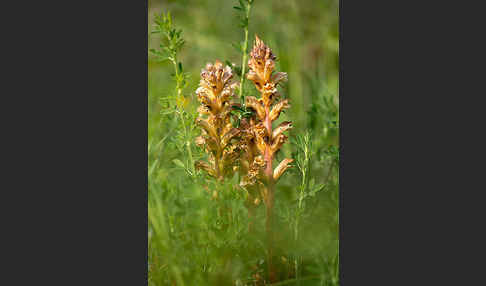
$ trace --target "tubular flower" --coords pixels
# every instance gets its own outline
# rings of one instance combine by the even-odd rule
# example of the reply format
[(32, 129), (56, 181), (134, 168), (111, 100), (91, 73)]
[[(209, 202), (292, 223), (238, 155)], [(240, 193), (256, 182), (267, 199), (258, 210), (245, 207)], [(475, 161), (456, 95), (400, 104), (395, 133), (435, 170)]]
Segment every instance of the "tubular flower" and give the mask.
[(255, 118), (252, 117), (248, 118), (243, 118), (240, 123), (240, 148), (242, 152), (240, 156), (240, 167), (239, 172), (241, 176), (240, 186), (246, 188), (248, 196), (245, 205), (247, 207), (250, 218), (254, 215), (255, 208), (258, 206), (261, 200), (261, 192), (264, 186), (262, 185), (263, 174), (262, 170), (264, 169), (265, 163), (261, 156), (257, 145), (255, 132), (257, 123)]
[(201, 127), (201, 136), (196, 138), (196, 145), (204, 148), (208, 156), (208, 162), (196, 161), (195, 168), (204, 170), (211, 176), (221, 180), (233, 173), (233, 170), (239, 156), (240, 147), (231, 141), (240, 134), (240, 130), (232, 126), (231, 120), (232, 100), (235, 95), (234, 91), (237, 86), (237, 82), (232, 81), (233, 76), (231, 68), (227, 66), (223, 68), (223, 64), (218, 60), (214, 64), (208, 63), (205, 68), (201, 72), (201, 78), (199, 86), (196, 91), (197, 98), (201, 104), (198, 109), (199, 115), (195, 122)]
[(263, 182), (267, 185), (273, 185), (290, 166), (293, 159), (284, 159), (274, 170), (272, 167), (272, 162), (276, 154), (286, 142), (288, 138), (283, 132), (292, 128), (292, 123), (288, 121), (283, 122), (273, 130), (272, 122), (277, 120), (283, 110), (290, 107), (287, 99), (279, 101), (280, 96), (277, 90), (277, 85), (287, 80), (287, 74), (283, 72), (274, 72), (276, 58), (271, 49), (260, 40), (257, 35), (248, 62), (249, 70), (247, 77), (255, 86), (262, 96), (258, 99), (251, 96), (246, 97), (245, 101), (247, 107), (255, 110), (256, 116), (253, 120), (252, 124), (245, 124), (243, 129), (247, 137), (250, 138), (253, 145), (252, 150), (251, 156), (247, 156), (243, 161), (247, 161), (247, 174), (242, 181), (243, 184), (253, 184), (257, 181)]
[[(291, 122), (283, 122), (274, 131), (272, 125), (273, 121), (277, 120), (283, 110), (290, 107), (287, 100), (279, 101), (280, 96), (277, 90), (277, 85), (287, 79), (287, 74), (282, 72), (274, 72), (276, 58), (269, 47), (267, 46), (256, 36), (254, 44), (248, 63), (249, 69), (247, 77), (253, 83), (262, 96), (258, 99), (251, 97), (246, 97), (246, 107), (256, 110), (255, 123), (250, 128), (253, 139), (258, 155), (253, 157), (252, 161), (248, 162), (248, 170), (246, 175), (242, 179), (242, 183), (252, 185), (259, 190), (260, 195), (263, 199), (266, 209), (267, 255), (267, 262), (270, 283), (275, 280), (275, 270), (272, 264), (272, 258), (273, 238), (272, 223), (274, 200), (275, 185), (278, 180), (291, 165), (290, 164), (294, 159), (286, 158), (274, 169), (272, 164), (276, 154), (287, 140), (289, 138), (283, 133), (292, 127)], [(256, 203), (258, 198), (254, 198)]]
[[(240, 140), (239, 145), (242, 151), (240, 162), (240, 167), (239, 171), (245, 176), (249, 172), (251, 164), (253, 163), (254, 158), (258, 155), (258, 151), (256, 149), (255, 138), (253, 129), (255, 122), (253, 118), (247, 119), (248, 118), (243, 118), (240, 123)], [(248, 182), (242, 181), (240, 186), (246, 186)]]

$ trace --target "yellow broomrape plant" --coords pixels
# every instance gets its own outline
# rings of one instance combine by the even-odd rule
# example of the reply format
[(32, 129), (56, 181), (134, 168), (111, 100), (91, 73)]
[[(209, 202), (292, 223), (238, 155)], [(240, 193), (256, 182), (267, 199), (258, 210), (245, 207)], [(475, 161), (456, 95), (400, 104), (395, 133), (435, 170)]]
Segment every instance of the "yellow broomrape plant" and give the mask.
[(232, 80), (233, 76), (231, 68), (227, 66), (223, 68), (223, 64), (218, 60), (214, 64), (208, 63), (205, 68), (201, 72), (201, 78), (199, 86), (196, 92), (197, 98), (201, 104), (198, 109), (199, 115), (195, 122), (202, 128), (202, 135), (196, 138), (196, 144), (204, 149), (208, 155), (208, 161), (199, 161), (195, 162), (195, 168), (204, 170), (211, 176), (220, 181), (232, 175), (236, 166), (239, 155), (239, 146), (231, 141), (240, 133), (239, 129), (233, 127), (231, 121), (232, 100), (235, 96), (234, 91), (238, 84), (237, 82)]

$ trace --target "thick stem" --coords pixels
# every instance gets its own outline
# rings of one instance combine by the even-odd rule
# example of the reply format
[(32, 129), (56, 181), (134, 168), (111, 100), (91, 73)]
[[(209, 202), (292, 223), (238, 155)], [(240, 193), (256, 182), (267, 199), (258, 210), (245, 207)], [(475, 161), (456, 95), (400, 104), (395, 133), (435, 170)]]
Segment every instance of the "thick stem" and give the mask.
[(274, 236), (272, 224), (273, 224), (274, 191), (274, 187), (275, 183), (273, 176), (273, 168), (272, 164), (274, 155), (273, 151), (271, 150), (272, 138), (272, 122), (270, 119), (270, 107), (265, 105), (265, 112), (266, 114), (264, 122), (266, 128), (268, 133), (268, 139), (264, 157), (266, 164), (265, 173), (266, 181), (266, 199), (265, 203), (266, 207), (266, 225), (267, 239), (268, 261), (268, 268), (269, 280), (271, 284), (276, 281), (275, 273), (272, 261), (273, 252)]
[(223, 151), (220, 131), (221, 129), (219, 120), (216, 120), (216, 125), (215, 127), (217, 131), (217, 135), (216, 142), (217, 140), (216, 148), (217, 148), (215, 157), (215, 161), (216, 177), (219, 181), (223, 181), (224, 180), (223, 173), (222, 159)]
[(266, 211), (266, 229), (267, 235), (268, 265), (269, 282), (272, 283), (276, 282), (276, 277), (273, 265), (272, 256), (273, 258), (273, 249), (274, 239), (273, 226), (272, 228), (273, 222), (273, 217), (274, 195), (274, 189), (273, 182), (268, 184), (267, 188)]
[(214, 158), (215, 165), (216, 177), (217, 180), (220, 180), (220, 162), (219, 160), (220, 156), (219, 151), (218, 149), (216, 156)]

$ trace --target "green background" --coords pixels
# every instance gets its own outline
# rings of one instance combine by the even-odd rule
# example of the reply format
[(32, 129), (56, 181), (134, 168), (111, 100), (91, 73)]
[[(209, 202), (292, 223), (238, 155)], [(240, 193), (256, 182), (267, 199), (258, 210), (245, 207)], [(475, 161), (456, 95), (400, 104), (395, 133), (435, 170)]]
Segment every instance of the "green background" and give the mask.
[[(312, 155), (309, 178), (312, 185), (326, 184), (322, 190), (305, 199), (305, 208), (301, 216), (298, 241), (293, 241), (292, 223), (296, 212), (296, 202), (302, 178), (296, 167), (286, 173), (277, 186), (276, 211), (279, 232), (277, 246), (279, 257), (280, 281), (287, 281), (291, 285), (337, 285), (338, 243), (338, 210), (339, 174), (337, 149), (339, 142), (339, 1), (283, 0), (268, 1), (254, 0), (249, 21), (249, 51), (253, 43), (255, 33), (272, 49), (278, 60), (276, 70), (288, 73), (288, 81), (280, 91), (290, 101), (291, 107), (279, 120), (290, 120), (295, 124), (289, 135), (290, 139), (277, 159), (299, 156), (295, 138), (308, 132), (312, 135)], [(211, 200), (211, 196), (203, 187), (203, 179), (193, 180), (173, 160), (184, 160), (184, 149), (180, 147), (177, 121), (174, 114), (163, 114), (172, 104), (164, 98), (174, 94), (173, 67), (169, 62), (158, 62), (149, 54), (148, 66), (149, 194), (149, 285), (252, 285), (255, 274), (264, 275), (265, 254), (259, 231), (253, 236), (246, 232), (246, 214), (241, 195), (229, 192), (218, 201)], [(149, 1), (149, 48), (158, 48), (160, 37), (151, 33), (154, 13), (171, 11), (175, 27), (181, 29), (185, 43), (179, 55), (185, 72), (189, 74), (189, 83), (183, 94), (189, 101), (186, 112), (193, 113), (198, 104), (194, 93), (199, 81), (199, 73), (206, 63), (217, 59), (241, 65), (241, 54), (231, 44), (243, 41), (245, 32), (239, 26), (239, 13), (233, 8), (239, 2), (230, 0), (198, 1)], [(233, 211), (230, 218), (217, 214), (222, 204)], [(294, 259), (300, 262), (300, 281), (295, 281)], [(264, 212), (260, 207), (257, 228), (263, 232)], [(244, 89), (251, 95), (259, 97), (254, 87), (247, 82)], [(195, 157), (204, 155), (193, 147)], [(197, 129), (191, 129), (191, 136), (199, 135)]]

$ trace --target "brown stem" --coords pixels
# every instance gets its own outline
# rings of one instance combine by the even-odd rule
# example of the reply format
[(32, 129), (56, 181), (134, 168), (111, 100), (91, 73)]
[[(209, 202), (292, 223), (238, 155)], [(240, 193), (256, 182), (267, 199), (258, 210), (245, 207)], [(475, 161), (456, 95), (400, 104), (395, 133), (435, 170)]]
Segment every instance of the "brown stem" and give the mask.
[(266, 116), (265, 117), (264, 123), (268, 133), (267, 136), (268, 136), (268, 140), (266, 142), (266, 147), (264, 157), (266, 164), (265, 172), (265, 176), (267, 180), (269, 185), (274, 183), (273, 182), (273, 168), (272, 164), (273, 158), (273, 151), (271, 150), (272, 140), (272, 123), (270, 119), (269, 112), (270, 114), (269, 106), (266, 106), (265, 109)]
[(274, 154), (271, 149), (272, 139), (272, 122), (269, 115), (270, 114), (270, 110), (269, 106), (265, 106), (265, 112), (266, 114), (264, 123), (268, 133), (268, 139), (266, 148), (264, 156), (266, 162), (265, 175), (267, 182), (267, 188), (265, 206), (266, 204), (266, 229), (267, 235), (268, 265), (269, 282), (272, 283), (276, 281), (275, 273), (272, 261), (274, 237), (272, 225), (273, 223), (274, 190), (273, 168), (272, 163)]
[[(223, 181), (222, 170), (221, 166), (221, 162), (220, 158), (222, 158), (221, 142), (220, 138), (218, 138), (217, 141), (217, 149), (215, 159), (215, 166), (216, 176), (217, 180), (222, 181)], [(220, 137), (219, 134), (218, 132), (218, 137)]]
[(269, 138), (269, 142), (272, 141), (272, 122), (269, 115), (270, 113), (270, 106), (265, 106), (265, 114), (266, 114), (264, 123), (268, 133)]
[(218, 151), (214, 159), (215, 160), (215, 164), (216, 178), (218, 180), (220, 180), (220, 172), (219, 155), (219, 151)]
[(268, 265), (269, 282), (271, 283), (276, 282), (276, 277), (272, 261), (273, 253), (274, 234), (272, 224), (273, 226), (273, 216), (274, 194), (273, 183), (269, 183), (267, 189), (266, 212), (266, 229), (267, 235)]

